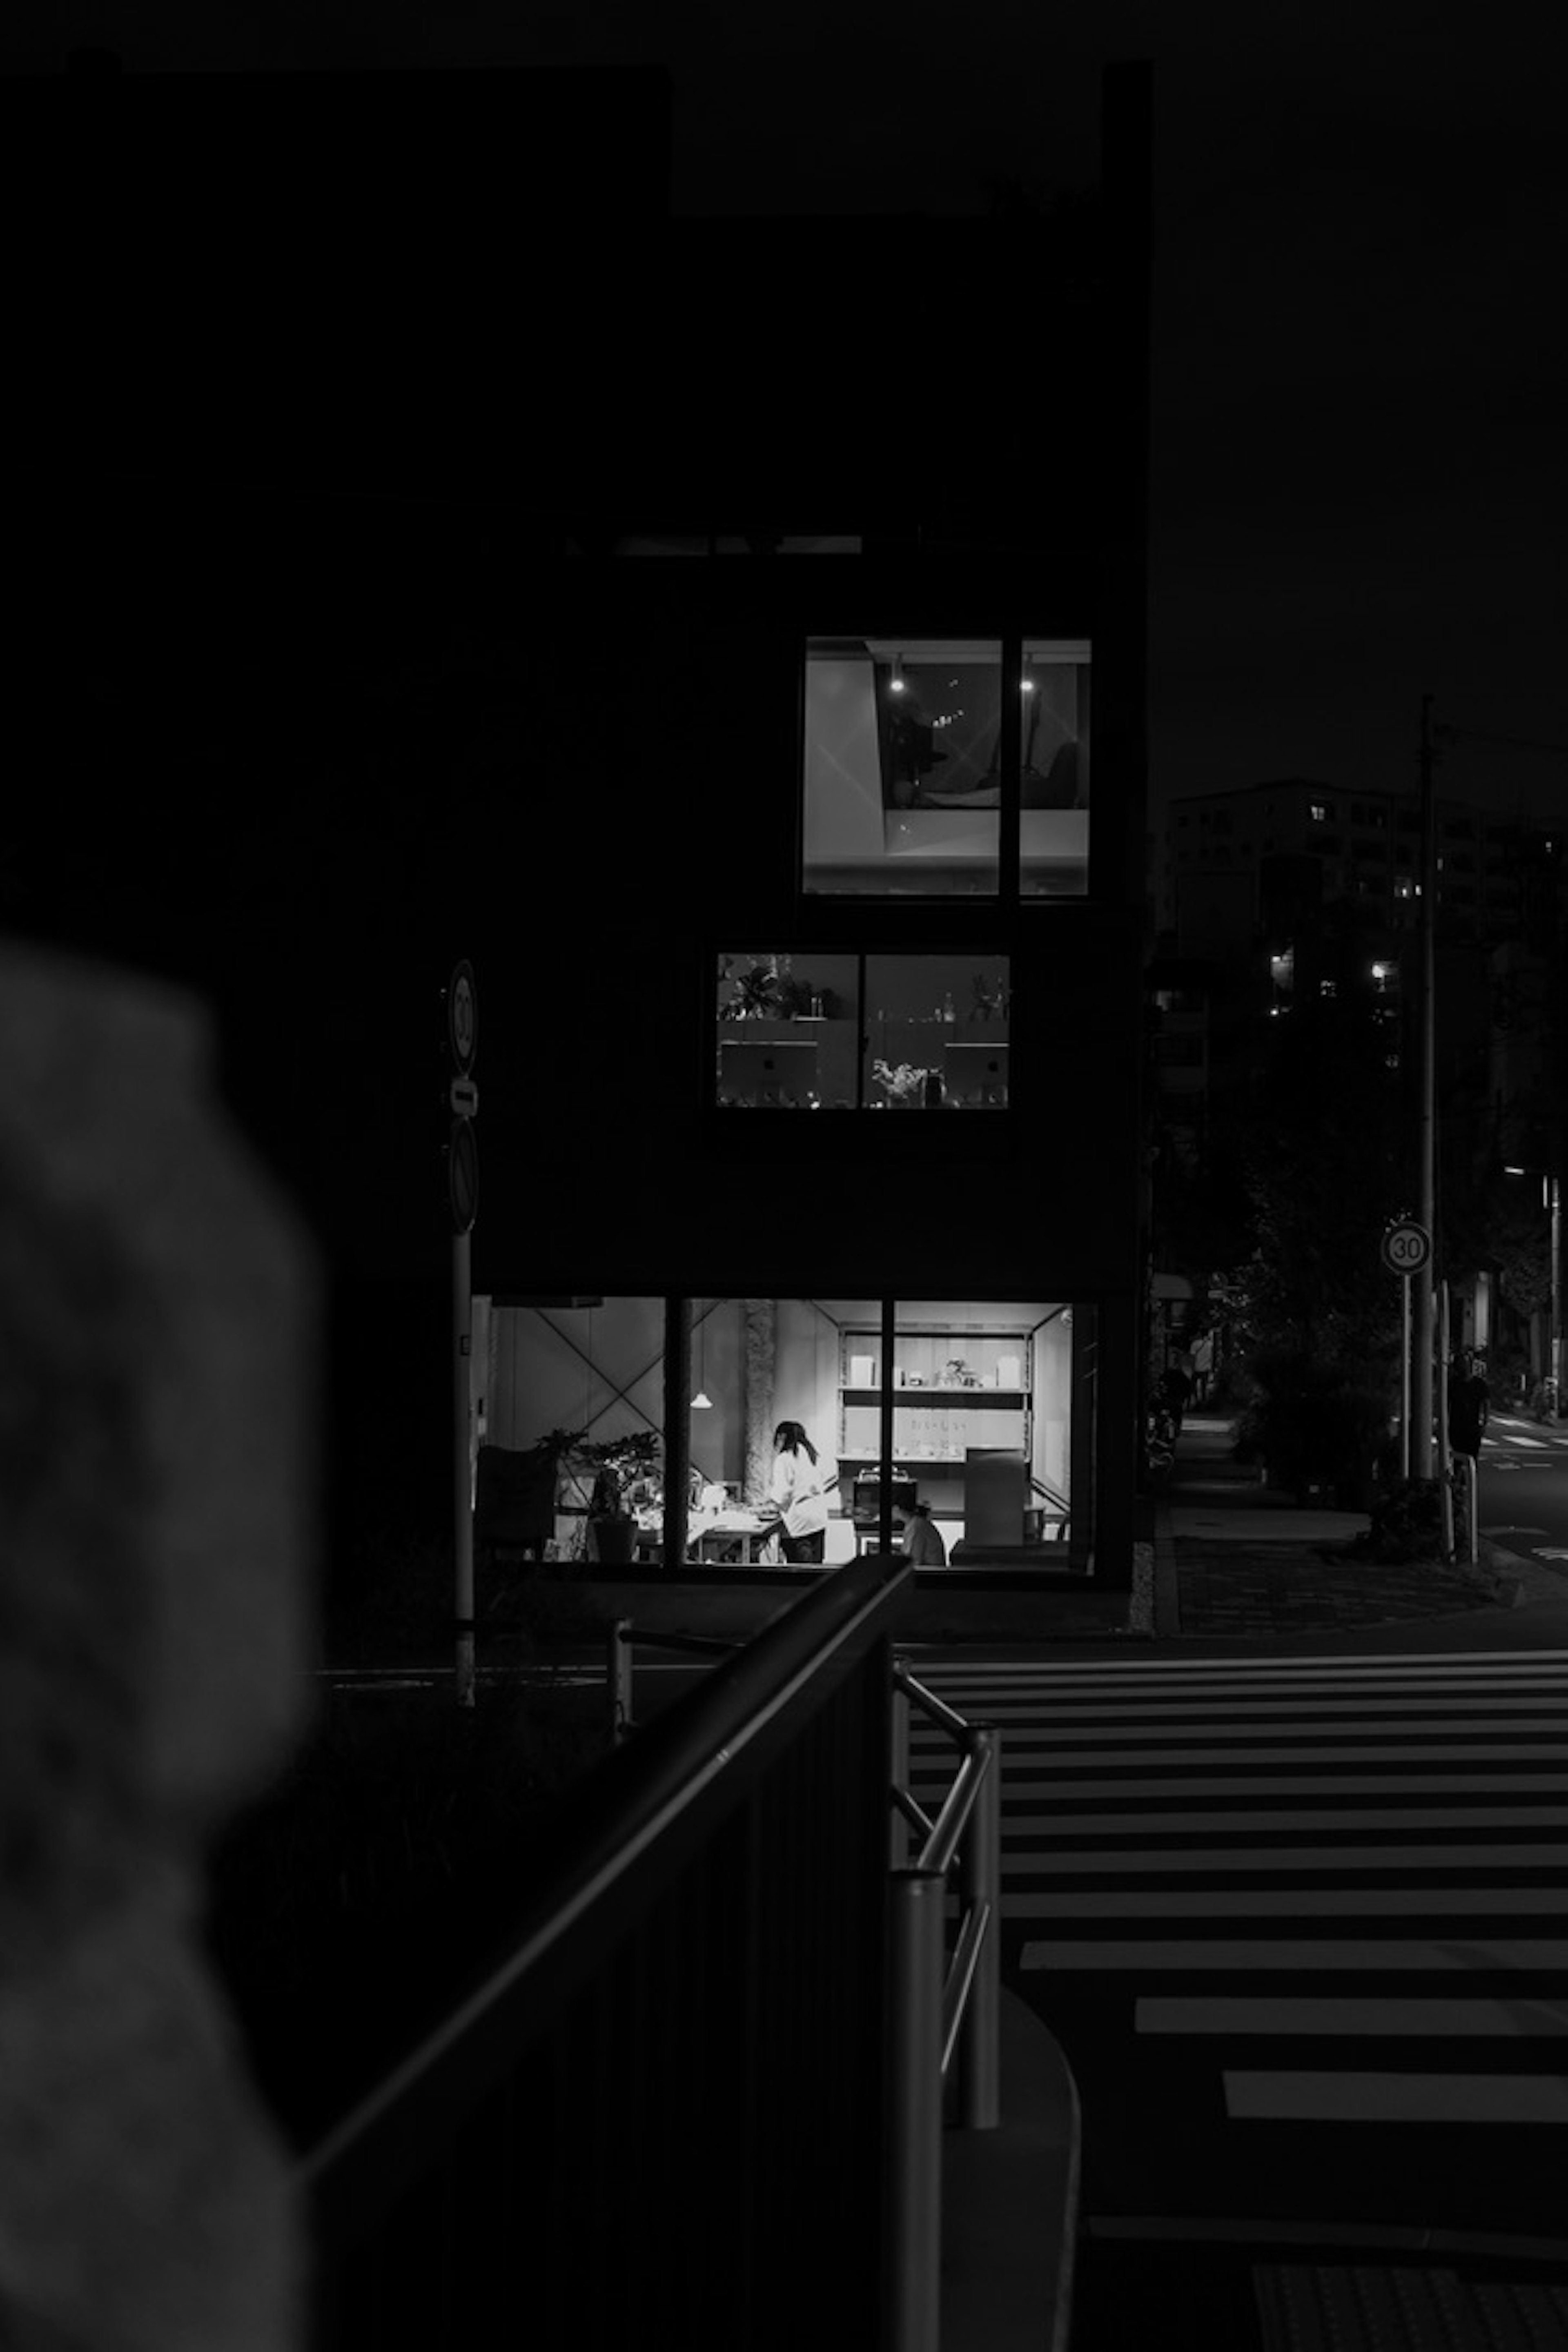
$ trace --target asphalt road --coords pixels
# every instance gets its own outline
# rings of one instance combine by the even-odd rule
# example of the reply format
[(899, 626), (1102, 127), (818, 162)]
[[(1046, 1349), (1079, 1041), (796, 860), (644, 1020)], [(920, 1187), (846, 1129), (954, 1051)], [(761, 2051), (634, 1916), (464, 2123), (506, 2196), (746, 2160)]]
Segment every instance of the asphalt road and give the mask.
[[(1083, 2191), (1073, 2352), (1116, 2352), (1161, 2336), (1179, 2305), (1184, 2338), (1247, 2352), (1286, 2340), (1264, 2324), (1268, 2288), (1303, 2263), (1385, 2265), (1414, 2243), (1460, 2277), (1568, 2278), (1560, 2184), (1568, 2140), (1568, 1654), (1556, 1611), (1539, 1647), (1366, 1654), (1207, 1655), (921, 1661), (920, 1677), (961, 1712), (1002, 1731), (1003, 1972), (1064, 2047), (1083, 2102)], [(913, 1759), (915, 1793), (930, 1809), (952, 1764), (939, 1736), (920, 1733)]]
[(1568, 1423), (1542, 1424), (1529, 1415), (1493, 1412), (1488, 1423), (1481, 1454), (1479, 1514), (1480, 1529), (1512, 1552), (1547, 1561), (1568, 1561)]

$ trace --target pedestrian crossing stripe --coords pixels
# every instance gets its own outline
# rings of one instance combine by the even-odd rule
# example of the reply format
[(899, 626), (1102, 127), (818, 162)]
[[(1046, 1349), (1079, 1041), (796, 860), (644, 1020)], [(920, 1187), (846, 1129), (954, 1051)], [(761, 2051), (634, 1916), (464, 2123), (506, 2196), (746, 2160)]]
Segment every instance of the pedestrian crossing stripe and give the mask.
[[(1204, 1717), (1207, 1723), (1226, 1715), (1260, 1715), (1268, 1723), (1282, 1719), (1272, 1691), (1249, 1691), (1219, 1698), (1140, 1698), (1134, 1691), (1107, 1691), (1107, 1696), (1051, 1707), (1051, 1724), (1120, 1724), (1124, 1714), (1138, 1717), (1138, 1721), (1169, 1725), (1180, 1717)], [(1315, 1715), (1367, 1715), (1367, 1698), (1322, 1698), (1300, 1693), (1289, 1699), (1289, 1719), (1296, 1725)], [(1378, 1690), (1371, 1701), (1378, 1715), (1426, 1715), (1434, 1707), (1452, 1707), (1456, 1694), (1439, 1689), (1410, 1699)], [(987, 1701), (987, 1723), (1027, 1722), (1039, 1713), (1039, 1699), (1009, 1697)], [(1487, 1696), (1487, 1717), (1508, 1717), (1525, 1707), (1541, 1707), (1544, 1694), (1528, 1689), (1518, 1696)], [(940, 1728), (921, 1724), (923, 1738), (943, 1738)]]
[[(1033, 1852), (1028, 1875), (1080, 1877), (1100, 1874), (1165, 1876), (1201, 1872), (1215, 1875), (1246, 1873), (1376, 1872), (1385, 1874), (1449, 1870), (1517, 1870), (1568, 1865), (1568, 1856), (1559, 1837), (1532, 1844), (1361, 1845), (1347, 1843), (1311, 1847), (1276, 1845), (1250, 1848), (1217, 1847), (1208, 1843), (1191, 1850), (1176, 1846), (1145, 1850)], [(1239, 1831), (1251, 1826), (1245, 1818), (1232, 1823)]]
[(1133, 1679), (1272, 1674), (1293, 1679), (1302, 1675), (1361, 1676), (1370, 1674), (1408, 1678), (1447, 1674), (1466, 1667), (1488, 1674), (1512, 1668), (1531, 1673), (1550, 1664), (1568, 1668), (1568, 1648), (1458, 1652), (1417, 1658), (1312, 1654), (1279, 1659), (1221, 1656), (1151, 1658), (1131, 1663), (1122, 1657), (1089, 1659), (946, 1658), (910, 1661), (916, 1680), (975, 1682), (999, 1676), (1028, 1681), (1062, 1679), (1099, 1681), (1108, 1675)]
[[(1256, 1728), (1237, 1729), (1233, 1744), (1225, 1747), (1108, 1749), (1084, 1744), (1078, 1731), (1062, 1736), (1081, 1743), (1069, 1756), (1061, 1748), (1005, 1745), (1003, 1797), (1023, 1793), (1008, 1776), (1020, 1766), (1056, 1766), (1059, 1776), (1048, 1786), (1060, 1789), (1066, 1777), (1070, 1796), (1080, 1793), (1073, 1765), (1094, 1769), (1223, 1764), (1232, 1769), (1234, 1785), (1247, 1787), (1246, 1771), (1256, 1761), (1273, 1767), (1292, 1761), (1319, 1765), (1331, 1761), (1385, 1764), (1391, 1758), (1452, 1764), (1460, 1751), (1466, 1760), (1499, 1763), (1568, 1761), (1568, 1734), (1551, 1740), (1511, 1739), (1507, 1741), (1468, 1740), (1458, 1752), (1450, 1738), (1430, 1745), (1407, 1741), (1408, 1726), (1393, 1727), (1384, 1745), (1342, 1744), (1329, 1728), (1314, 1745), (1296, 1747), (1273, 1743), (1256, 1748), (1244, 1744)], [(916, 1762), (916, 1774), (929, 1780), (938, 1777), (934, 1758), (929, 1764)], [(948, 1751), (946, 1780), (952, 1778), (952, 1750)], [(1423, 1724), (1423, 1730), (1442, 1728)]]
[(1157, 1995), (1140, 1998), (1135, 2004), (1134, 2031), (1146, 2034), (1337, 2037), (1363, 2036), (1535, 2039), (1568, 2036), (1568, 2000), (1299, 1995), (1275, 1997)]
[(1563, 2125), (1568, 2122), (1568, 2077), (1545, 2074), (1447, 2074), (1314, 2072), (1226, 2072), (1223, 2076), (1227, 2114), (1237, 2118), (1445, 2124)]
[(1082, 1939), (1061, 1937), (1024, 1943), (1018, 1961), (1022, 1973), (1097, 1974), (1131, 1969), (1154, 1974), (1350, 1973), (1562, 1974), (1568, 1978), (1568, 1941), (1546, 1936), (1507, 1938), (1409, 1937), (1312, 1938), (1160, 1937), (1149, 1937)]
[[(1298, 1752), (1322, 1757), (1324, 1744), (1342, 1735), (1335, 1720), (1315, 1725), (1292, 1714), (1289, 1719), (1277, 1718), (1273, 1738), (1254, 1711), (1228, 1724), (1207, 1709), (1181, 1710), (1197, 1735), (1238, 1743), (1249, 1741), (1269, 1742), (1258, 1751), (1270, 1756), (1279, 1752), (1274, 1741), (1316, 1734), (1318, 1747)], [(1411, 1729), (1442, 1740), (1467, 1738), (1502, 1716), (1502, 1710), (1436, 1720), (1419, 1709), (1401, 1717), (1367, 1717), (1355, 1709), (1354, 1733), (1363, 1738), (1379, 1735), (1391, 1741)], [(1010, 1762), (1024, 1755), (1044, 1759), (1068, 1747), (1098, 1753), (1091, 1726), (1084, 1721), (1029, 1723), (1026, 1737), (1033, 1746), (1006, 1749)], [(1168, 1719), (1153, 1722), (1132, 1719), (1105, 1725), (1103, 1737), (1121, 1742), (1142, 1742), (1181, 1737), (1187, 1724)], [(1559, 1734), (1557, 1740), (1542, 1753), (1568, 1753), (1568, 1733), (1562, 1716), (1506, 1717), (1510, 1731), (1520, 1736)], [(1194, 1751), (1178, 1748), (1164, 1751), (1175, 1761), (1184, 1761)]]
[(1568, 1887), (1478, 1887), (1418, 1885), (1357, 1889), (1311, 1888), (1086, 1890), (1057, 1893), (1003, 1889), (1004, 1918), (1131, 1917), (1276, 1916), (1502, 1916), (1515, 1913), (1545, 1916), (1568, 1912)]
[[(1121, 1838), (1155, 1832), (1162, 1835), (1194, 1836), (1218, 1833), (1280, 1834), (1341, 1829), (1360, 1832), (1378, 1830), (1525, 1829), (1556, 1832), (1568, 1827), (1568, 1806), (1486, 1805), (1367, 1807), (1359, 1790), (1347, 1793), (1342, 1806), (1284, 1810), (1247, 1806), (1195, 1812), (1131, 1811), (1072, 1814), (1002, 1812), (1004, 1840), (1043, 1837), (1058, 1840), (1069, 1837)], [(1236, 1793), (1248, 1796), (1251, 1790), (1242, 1786)], [(1185, 1790), (1173, 1792), (1178, 1801)]]
[[(1472, 1790), (1492, 1796), (1568, 1796), (1568, 1773), (1470, 1772), (1434, 1770), (1424, 1774), (1360, 1773), (1353, 1775), (1185, 1776), (1174, 1782), (1169, 1774), (1144, 1780), (1084, 1780), (1075, 1773), (1065, 1786), (1061, 1777), (1007, 1784), (1004, 1803), (1041, 1801), (1055, 1795), (1074, 1803), (1159, 1798), (1179, 1802), (1200, 1797), (1230, 1795), (1249, 1798), (1332, 1796), (1360, 1807), (1365, 1799), (1432, 1791), (1440, 1797)], [(1479, 1809), (1454, 1809), (1455, 1818), (1489, 1818)], [(1521, 1807), (1518, 1817), (1534, 1819), (1536, 1814)]]

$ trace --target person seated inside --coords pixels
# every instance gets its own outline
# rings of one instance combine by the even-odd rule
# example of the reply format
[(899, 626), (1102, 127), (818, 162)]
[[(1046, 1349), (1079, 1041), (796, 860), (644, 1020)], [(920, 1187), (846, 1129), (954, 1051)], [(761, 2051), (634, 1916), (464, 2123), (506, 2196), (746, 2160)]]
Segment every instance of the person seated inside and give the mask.
[(948, 1564), (946, 1548), (941, 1532), (931, 1519), (929, 1502), (916, 1501), (910, 1517), (903, 1526), (902, 1553), (915, 1568), (942, 1568)]

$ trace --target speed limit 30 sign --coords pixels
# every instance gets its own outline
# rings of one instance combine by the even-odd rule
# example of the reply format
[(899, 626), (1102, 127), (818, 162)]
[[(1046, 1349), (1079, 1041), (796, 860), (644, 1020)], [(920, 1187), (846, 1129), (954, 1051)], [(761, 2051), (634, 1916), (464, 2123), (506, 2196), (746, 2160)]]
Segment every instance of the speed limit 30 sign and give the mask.
[(1385, 1268), (1395, 1275), (1408, 1276), (1421, 1273), (1429, 1262), (1432, 1252), (1431, 1234), (1426, 1227), (1413, 1221), (1402, 1221), (1388, 1227), (1382, 1239), (1380, 1252)]

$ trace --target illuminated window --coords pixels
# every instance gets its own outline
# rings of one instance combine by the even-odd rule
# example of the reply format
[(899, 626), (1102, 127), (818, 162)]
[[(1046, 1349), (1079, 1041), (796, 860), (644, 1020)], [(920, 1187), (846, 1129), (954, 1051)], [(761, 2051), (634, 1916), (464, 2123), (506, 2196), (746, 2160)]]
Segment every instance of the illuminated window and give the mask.
[(1082, 896), (1087, 892), (1091, 747), (1091, 662), (1089, 644), (1029, 639), (1023, 647), (1023, 768), (1020, 796), (1020, 887), (1025, 897)]
[(1329, 821), (1331, 812), (1328, 804), (1321, 802), (1315, 802), (1310, 804), (1309, 813), (1310, 821), (1314, 823), (1325, 823)]
[[(806, 648), (803, 760), (803, 879), (808, 893), (915, 897), (994, 896), (998, 888), (1003, 772), (1001, 640), (864, 639), (813, 640)], [(1087, 641), (1028, 639), (1020, 645), (1019, 787), (1020, 888), (1031, 898), (1087, 894), (1090, 740), (1090, 651)]]
[(731, 951), (718, 957), (715, 1006), (715, 1100), (720, 1108), (756, 1109), (1001, 1109), (1008, 1107), (1011, 991), (1008, 959), (993, 954), (830, 955), (810, 948), (795, 952)]
[(810, 893), (936, 896), (995, 893), (997, 887), (1000, 787), (1001, 641), (852, 640), (814, 640), (806, 652), (804, 759), (804, 881)]

